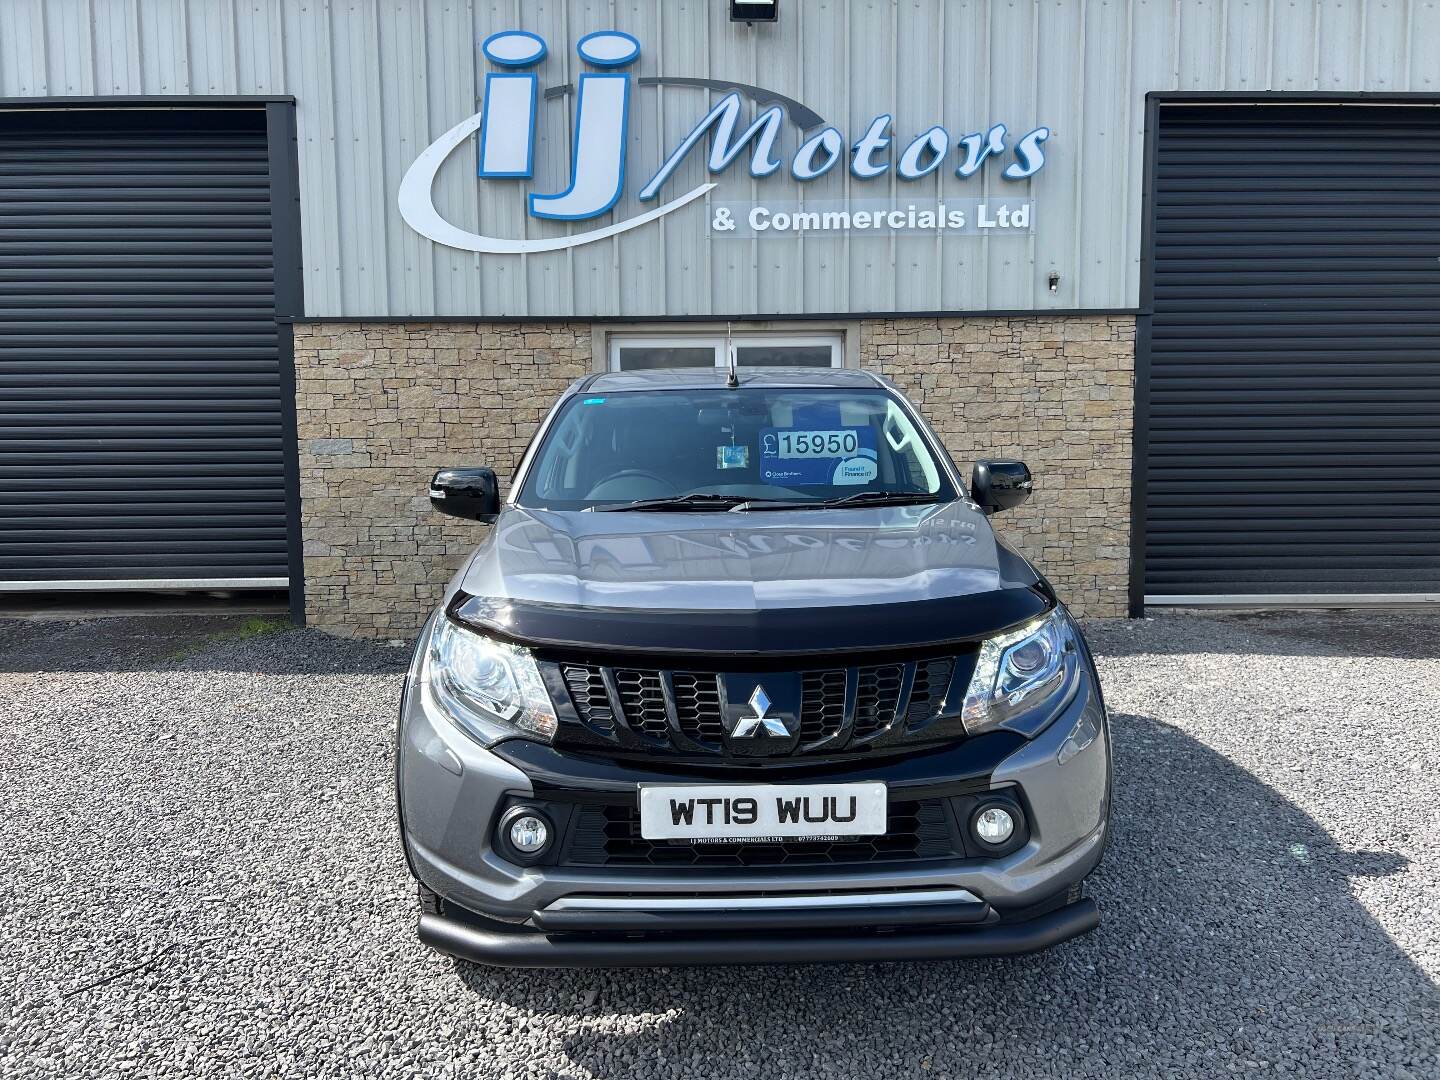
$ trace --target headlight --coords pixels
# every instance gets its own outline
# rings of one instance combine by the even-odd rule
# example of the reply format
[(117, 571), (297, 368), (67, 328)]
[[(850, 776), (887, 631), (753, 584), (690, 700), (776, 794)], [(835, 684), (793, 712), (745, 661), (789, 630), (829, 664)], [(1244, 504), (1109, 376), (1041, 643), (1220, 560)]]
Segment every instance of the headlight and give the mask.
[(1074, 650), (1073, 626), (1062, 607), (1015, 630), (986, 640), (982, 645), (962, 709), (962, 718), (967, 732), (973, 734), (995, 728), (1022, 711), (1036, 708), (1059, 692), (1064, 686), (1068, 654)]
[(557, 728), (554, 709), (531, 653), (522, 647), (500, 642), (465, 629), (442, 617), (437, 624), (430, 640), (425, 671), (425, 683), (436, 705), (458, 724), (487, 745), (511, 734), (522, 733), (548, 740)]

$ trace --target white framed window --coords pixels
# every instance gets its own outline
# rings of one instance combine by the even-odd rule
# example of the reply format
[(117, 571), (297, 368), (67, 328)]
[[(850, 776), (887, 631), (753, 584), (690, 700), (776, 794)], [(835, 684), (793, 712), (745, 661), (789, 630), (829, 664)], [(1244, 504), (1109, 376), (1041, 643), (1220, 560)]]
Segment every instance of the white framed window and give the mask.
[[(725, 333), (690, 334), (616, 334), (608, 338), (609, 366), (611, 371), (696, 367), (722, 367), (728, 364)], [(839, 367), (843, 365), (843, 335), (836, 333), (812, 334), (791, 334), (760, 332), (731, 333), (730, 339), (736, 350), (736, 363), (742, 367)]]

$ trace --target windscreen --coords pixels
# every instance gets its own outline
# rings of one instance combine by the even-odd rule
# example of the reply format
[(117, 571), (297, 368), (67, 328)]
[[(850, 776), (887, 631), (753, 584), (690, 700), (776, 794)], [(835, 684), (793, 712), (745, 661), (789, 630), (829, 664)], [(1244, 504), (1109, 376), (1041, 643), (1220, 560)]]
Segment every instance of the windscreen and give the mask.
[(752, 387), (735, 389), (659, 390), (576, 396), (568, 401), (540, 445), (517, 502), (524, 507), (558, 509), (600, 509), (629, 502), (690, 496), (727, 496), (758, 501), (824, 502), (866, 491), (952, 498), (954, 492), (924, 438), (896, 397), (881, 389), (788, 389)]

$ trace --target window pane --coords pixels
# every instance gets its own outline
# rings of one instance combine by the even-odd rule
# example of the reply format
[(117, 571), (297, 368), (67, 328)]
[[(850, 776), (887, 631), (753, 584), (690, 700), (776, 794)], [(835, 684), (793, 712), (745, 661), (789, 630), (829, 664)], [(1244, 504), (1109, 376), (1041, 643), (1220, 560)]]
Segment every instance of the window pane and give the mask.
[(620, 370), (632, 370), (666, 368), (710, 368), (716, 365), (716, 350), (710, 346), (688, 347), (664, 346), (621, 346), (618, 350)]
[(754, 367), (807, 366), (832, 367), (832, 347), (827, 344), (811, 345), (737, 345), (737, 363), (742, 366)]

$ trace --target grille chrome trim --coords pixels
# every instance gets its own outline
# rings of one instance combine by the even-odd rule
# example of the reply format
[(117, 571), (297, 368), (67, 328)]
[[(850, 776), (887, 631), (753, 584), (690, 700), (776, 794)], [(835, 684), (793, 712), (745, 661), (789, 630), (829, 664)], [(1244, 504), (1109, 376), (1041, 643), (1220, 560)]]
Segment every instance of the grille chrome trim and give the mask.
[(864, 740), (878, 735), (892, 727), (898, 714), (903, 692), (907, 665), (894, 664), (860, 668), (855, 710), (854, 739)]
[(802, 893), (764, 896), (737, 894), (694, 896), (650, 895), (607, 896), (573, 893), (559, 898), (544, 907), (545, 911), (667, 910), (674, 911), (708, 911), (894, 906), (931, 904), (980, 903), (982, 898), (959, 886), (929, 889), (900, 890), (891, 892), (864, 892), (809, 894)]

